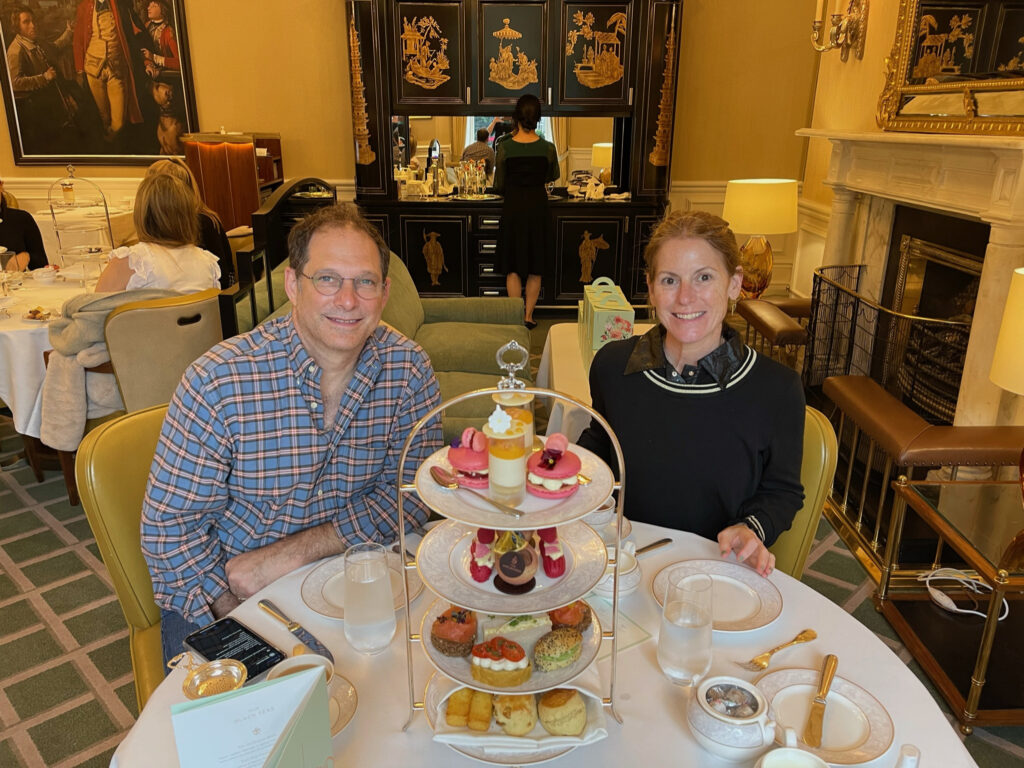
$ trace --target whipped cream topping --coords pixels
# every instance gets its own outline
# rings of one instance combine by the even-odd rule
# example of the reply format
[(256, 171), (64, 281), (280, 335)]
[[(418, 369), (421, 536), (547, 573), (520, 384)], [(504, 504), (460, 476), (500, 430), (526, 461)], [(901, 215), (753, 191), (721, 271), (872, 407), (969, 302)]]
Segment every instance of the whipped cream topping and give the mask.
[(528, 475), (528, 481), (534, 485), (541, 486), (550, 491), (556, 491), (565, 486), (572, 486), (578, 484), (578, 476), (575, 474), (565, 478), (543, 478), (531, 472)]
[(488, 658), (483, 658), (475, 656), (471, 657), (472, 664), (487, 669), (498, 671), (508, 671), (526, 668), (529, 664), (529, 658), (525, 655), (521, 660), (514, 662), (504, 658), (496, 660)]
[(496, 406), (494, 412), (488, 417), (488, 427), (496, 434), (504, 434), (509, 432), (511, 428), (512, 422), (510, 415), (499, 406)]

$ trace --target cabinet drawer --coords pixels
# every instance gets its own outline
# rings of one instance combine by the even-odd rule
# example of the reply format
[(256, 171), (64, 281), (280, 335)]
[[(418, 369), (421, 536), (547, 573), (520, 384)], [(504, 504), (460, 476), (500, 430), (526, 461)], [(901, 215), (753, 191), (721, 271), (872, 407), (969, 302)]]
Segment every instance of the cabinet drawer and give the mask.
[(477, 255), (483, 257), (492, 258), (496, 255), (497, 249), (497, 241), (492, 239), (482, 239), (477, 242)]
[(475, 226), (477, 231), (498, 231), (500, 224), (500, 214), (496, 213), (478, 214), (475, 217)]
[(497, 265), (492, 261), (486, 262), (478, 262), (477, 267), (477, 276), (480, 278), (502, 278), (505, 276), (500, 271)]
[(478, 295), (482, 297), (507, 297), (507, 290), (505, 286), (478, 286)]

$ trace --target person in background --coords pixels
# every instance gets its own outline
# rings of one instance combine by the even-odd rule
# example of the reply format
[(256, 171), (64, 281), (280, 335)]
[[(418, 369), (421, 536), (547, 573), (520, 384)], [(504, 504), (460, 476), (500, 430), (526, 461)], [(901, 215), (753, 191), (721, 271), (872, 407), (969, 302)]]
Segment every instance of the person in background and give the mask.
[(557, 180), (559, 173), (556, 150), (553, 144), (540, 137), (535, 130), (541, 118), (541, 107), (538, 98), (527, 93), (518, 99), (514, 113), (517, 129), (513, 136), (497, 144), (493, 189), (504, 196), (498, 239), (498, 257), (505, 273), (508, 296), (514, 298), (522, 296), (525, 279), (525, 326), (530, 329), (536, 328), (533, 313), (539, 296), (544, 265), (549, 259), (550, 238), (545, 183)]
[[(418, 345), (379, 321), (389, 294), (389, 250), (378, 232), (351, 203), (318, 209), (289, 232), (285, 287), (293, 311), (217, 345), (188, 369), (171, 401), (156, 451), (142, 511), (141, 541), (162, 615), (161, 628), (166, 658), (179, 653), (184, 636), (228, 612), (272, 581), (311, 561), (343, 552), (349, 546), (363, 541), (392, 542), (398, 537), (397, 482), (411, 483), (418, 465), (442, 446), (439, 419), (425, 425), (410, 443), (404, 477), (398, 478), (398, 461), (413, 426), (441, 401), (431, 362)], [(407, 521), (421, 527), (429, 511), (414, 495), (403, 503)]]
[(6, 263), (0, 266), (7, 271), (20, 271), (28, 269), (35, 269), (47, 266), (48, 261), (39, 229), (33, 217), (26, 211), (8, 206), (7, 197), (3, 193), (3, 181), (0, 179), (0, 244), (13, 254)]
[(157, 174), (144, 177), (138, 188), (133, 217), (140, 243), (112, 250), (109, 263), (99, 277), (96, 292), (112, 292), (142, 288), (159, 288), (188, 293), (219, 287), (220, 270), (216, 256), (196, 245), (199, 234), (199, 205), (193, 191), (178, 179), (166, 174)]
[(488, 143), (489, 134), (486, 128), (481, 128), (476, 132), (477, 140), (466, 147), (463, 151), (461, 158), (464, 161), (471, 161), (484, 160), (485, 166), (485, 172), (489, 177), (494, 165), (495, 153)]
[(226, 288), (238, 281), (235, 273), (233, 256), (230, 244), (219, 217), (203, 200), (197, 181), (191, 170), (182, 158), (169, 158), (154, 162), (147, 170), (146, 176), (166, 174), (176, 178), (192, 190), (198, 206), (199, 214), (199, 233), (198, 246), (203, 249), (212, 253), (217, 257), (221, 272), (220, 286)]
[[(644, 252), (649, 293), (660, 323), (643, 336), (609, 343), (595, 354), (589, 373), (593, 408), (607, 419), (621, 444), (628, 481), (625, 514), (631, 519), (691, 532), (717, 541), (723, 558), (731, 552), (765, 576), (774, 569), (774, 555), (767, 549), (790, 525), (803, 500), (801, 468), (805, 407), (803, 391), (797, 372), (746, 347), (738, 333), (724, 323), (730, 300), (737, 300), (743, 280), (738, 248), (727, 222), (709, 213), (672, 211), (658, 224)], [(578, 443), (611, 462), (610, 437), (602, 427), (592, 422)]]

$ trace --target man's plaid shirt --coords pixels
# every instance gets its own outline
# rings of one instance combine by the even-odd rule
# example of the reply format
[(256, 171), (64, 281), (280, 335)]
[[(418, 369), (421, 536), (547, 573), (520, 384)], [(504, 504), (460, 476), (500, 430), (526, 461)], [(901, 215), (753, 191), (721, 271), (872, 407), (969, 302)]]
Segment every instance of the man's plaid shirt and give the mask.
[[(321, 369), (305, 351), (289, 314), (216, 346), (188, 369), (170, 404), (152, 466), (142, 513), (142, 548), (152, 575), (156, 603), (202, 625), (212, 620), (209, 604), (228, 589), (224, 563), (235, 555), (265, 546), (290, 534), (330, 521), (346, 544), (367, 540), (388, 542), (398, 537), (396, 476), (401, 449), (413, 425), (439, 402), (439, 388), (428, 358), (418, 345), (386, 326), (379, 326), (366, 342), (332, 428), (325, 430), (320, 385)], [(420, 431), (407, 456), (405, 482), (411, 482), (418, 465), (442, 445), (439, 421)], [(403, 502), (406, 514), (422, 526), (428, 511), (414, 495), (407, 495)]]

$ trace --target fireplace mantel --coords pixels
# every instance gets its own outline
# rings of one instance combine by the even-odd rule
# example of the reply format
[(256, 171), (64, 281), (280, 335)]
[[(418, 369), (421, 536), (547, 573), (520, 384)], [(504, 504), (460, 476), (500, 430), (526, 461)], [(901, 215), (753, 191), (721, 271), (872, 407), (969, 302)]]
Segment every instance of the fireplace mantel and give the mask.
[(889, 132), (846, 132), (806, 129), (796, 132), (800, 136), (829, 140), (833, 144), (826, 184), (911, 205), (928, 207), (989, 222), (1024, 226), (1024, 139), (1007, 137), (959, 136)]
[(987, 222), (991, 226), (954, 424), (986, 426), (1024, 423), (1024, 398), (1005, 392), (989, 381), (988, 374), (1013, 268), (1024, 267), (1024, 139), (1007, 137), (963, 136), (893, 132), (849, 132), (830, 130), (802, 129), (796, 135), (831, 141), (832, 153), (825, 183), (833, 188), (834, 195), (822, 264), (866, 263), (877, 276), (888, 251), (894, 204), (904, 204)]

